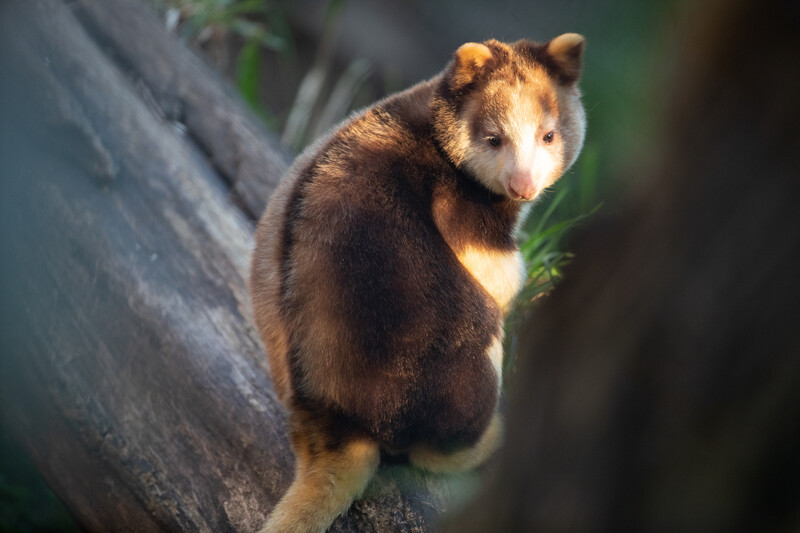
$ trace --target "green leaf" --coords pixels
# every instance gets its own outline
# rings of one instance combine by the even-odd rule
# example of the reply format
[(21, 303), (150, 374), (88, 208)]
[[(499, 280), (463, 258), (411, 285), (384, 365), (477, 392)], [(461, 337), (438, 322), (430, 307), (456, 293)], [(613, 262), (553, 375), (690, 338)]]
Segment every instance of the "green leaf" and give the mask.
[(553, 199), (548, 206), (544, 213), (541, 217), (537, 226), (534, 231), (534, 235), (540, 233), (544, 227), (547, 221), (558, 206), (564, 199), (567, 196), (569, 189), (565, 187), (560, 190)]
[(258, 41), (250, 41), (245, 44), (238, 56), (236, 70), (236, 74), (237, 86), (240, 92), (251, 107), (259, 109), (258, 97), (260, 82), (261, 50)]

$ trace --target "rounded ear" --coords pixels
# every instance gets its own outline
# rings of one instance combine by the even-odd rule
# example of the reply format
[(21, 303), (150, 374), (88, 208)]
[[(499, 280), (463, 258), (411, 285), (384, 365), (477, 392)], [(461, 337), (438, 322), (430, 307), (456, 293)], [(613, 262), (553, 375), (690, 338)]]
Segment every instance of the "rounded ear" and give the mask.
[(583, 51), (585, 47), (585, 38), (581, 35), (574, 33), (566, 33), (554, 38), (545, 45), (545, 51), (552, 59), (557, 69), (557, 74), (559, 82), (564, 85), (573, 84), (579, 79), (581, 71)]
[(463, 45), (455, 52), (455, 61), (454, 70), (451, 82), (453, 88), (460, 88), (465, 86), (472, 82), (483, 69), (484, 65), (492, 58), (492, 52), (490, 48), (483, 44), (470, 42)]

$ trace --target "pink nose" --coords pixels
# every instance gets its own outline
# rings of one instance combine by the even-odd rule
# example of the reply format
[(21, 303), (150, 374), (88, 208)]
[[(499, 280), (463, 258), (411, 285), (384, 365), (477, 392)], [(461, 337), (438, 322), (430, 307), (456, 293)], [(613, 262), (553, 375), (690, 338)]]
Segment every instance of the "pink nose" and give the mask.
[(520, 173), (512, 175), (512, 176), (509, 182), (509, 191), (514, 198), (520, 200), (532, 200), (535, 196), (537, 192), (536, 184), (531, 173)]

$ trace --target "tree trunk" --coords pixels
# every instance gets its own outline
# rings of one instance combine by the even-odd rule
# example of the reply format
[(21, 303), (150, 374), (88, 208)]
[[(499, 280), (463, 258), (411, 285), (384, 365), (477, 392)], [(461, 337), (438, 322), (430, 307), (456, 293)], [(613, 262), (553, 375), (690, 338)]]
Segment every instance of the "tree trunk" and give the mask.
[[(264, 351), (252, 326), (246, 281), (254, 220), (286, 166), (286, 158), (215, 73), (162, 29), (161, 23), (134, 0), (82, 0), (66, 4), (53, 0), (17, 0), (0, 5), (0, 100), (2, 104), (0, 171), (2, 178), (2, 422), (25, 446), (50, 485), (87, 531), (255, 531), (292, 479), (293, 461), (286, 434), (285, 413), (277, 401), (267, 372)], [(402, 467), (385, 468), (360, 502), (334, 524), (332, 531), (427, 531), (445, 507), (450, 488), (445, 480)]]

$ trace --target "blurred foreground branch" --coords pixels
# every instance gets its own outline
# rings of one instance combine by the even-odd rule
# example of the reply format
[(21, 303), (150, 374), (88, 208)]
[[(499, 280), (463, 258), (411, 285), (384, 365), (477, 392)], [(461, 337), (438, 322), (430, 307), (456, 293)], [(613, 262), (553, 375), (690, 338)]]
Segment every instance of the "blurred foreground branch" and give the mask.
[(589, 531), (800, 531), (800, 279), (797, 260), (800, 249), (800, 137), (800, 71), (793, 66), (800, 51), (800, 10), (796, 4), (780, 2), (717, 2), (710, 8), (686, 3), (684, 19), (694, 21), (685, 31), (674, 85), (670, 88), (669, 125), (643, 191), (630, 199), (620, 218), (592, 223), (574, 250), (576, 259), (563, 284), (533, 313), (520, 352), (519, 374), (510, 408), (507, 442), (499, 467), (473, 507), (453, 524), (452, 532)]

